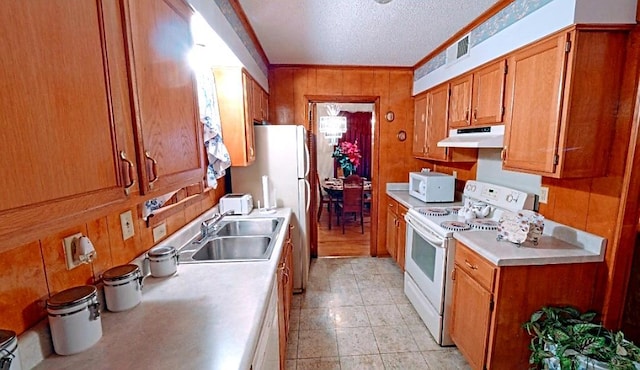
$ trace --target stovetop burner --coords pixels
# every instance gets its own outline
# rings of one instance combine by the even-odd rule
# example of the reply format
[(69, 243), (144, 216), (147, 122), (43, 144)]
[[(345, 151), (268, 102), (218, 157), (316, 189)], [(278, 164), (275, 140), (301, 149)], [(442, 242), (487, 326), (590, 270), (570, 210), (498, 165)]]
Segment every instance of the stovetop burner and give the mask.
[(431, 216), (444, 216), (449, 214), (449, 212), (447, 209), (439, 207), (426, 207), (422, 208), (417, 208), (418, 212), (424, 215)]
[(464, 222), (458, 221), (444, 221), (439, 225), (443, 228), (447, 230), (456, 231), (463, 231), (468, 230), (472, 227), (471, 226)]
[(493, 220), (487, 219), (473, 219), (468, 222), (468, 223), (473, 229), (480, 230), (497, 230), (498, 226), (498, 222)]

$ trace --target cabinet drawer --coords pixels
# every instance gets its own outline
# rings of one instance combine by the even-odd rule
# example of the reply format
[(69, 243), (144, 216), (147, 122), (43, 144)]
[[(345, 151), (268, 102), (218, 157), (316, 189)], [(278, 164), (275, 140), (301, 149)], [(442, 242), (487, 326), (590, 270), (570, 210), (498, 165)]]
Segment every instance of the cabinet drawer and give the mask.
[(495, 266), (471, 250), (463, 244), (459, 242), (456, 243), (455, 263), (459, 268), (463, 270), (481, 285), (489, 291), (493, 291), (493, 287), (495, 272)]

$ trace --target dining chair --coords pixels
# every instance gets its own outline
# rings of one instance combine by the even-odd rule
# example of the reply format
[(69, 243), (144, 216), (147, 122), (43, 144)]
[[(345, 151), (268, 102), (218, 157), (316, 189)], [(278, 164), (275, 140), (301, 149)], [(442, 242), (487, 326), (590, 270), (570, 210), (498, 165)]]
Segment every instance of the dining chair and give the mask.
[(361, 231), (364, 235), (363, 204), (364, 206), (364, 186), (363, 179), (357, 175), (351, 175), (343, 180), (343, 189), (342, 200), (337, 203), (336, 212), (339, 225), (342, 217), (342, 232), (345, 234), (346, 214), (353, 214), (356, 221), (359, 213), (360, 217)]
[(327, 208), (329, 213), (329, 229), (331, 229), (331, 206), (337, 202), (338, 198), (327, 192), (323, 191), (322, 187), (320, 182), (318, 173), (316, 171), (315, 175), (318, 189), (319, 197), (317, 217), (317, 220), (319, 223), (323, 209), (323, 205), (327, 204)]

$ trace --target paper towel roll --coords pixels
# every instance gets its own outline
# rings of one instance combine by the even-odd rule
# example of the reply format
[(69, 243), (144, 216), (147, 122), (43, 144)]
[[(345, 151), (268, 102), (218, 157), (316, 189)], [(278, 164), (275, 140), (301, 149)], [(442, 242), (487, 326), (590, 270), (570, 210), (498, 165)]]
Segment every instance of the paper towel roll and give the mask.
[(269, 193), (268, 176), (264, 175), (262, 177), (262, 187), (263, 195), (264, 209), (269, 209), (270, 207)]

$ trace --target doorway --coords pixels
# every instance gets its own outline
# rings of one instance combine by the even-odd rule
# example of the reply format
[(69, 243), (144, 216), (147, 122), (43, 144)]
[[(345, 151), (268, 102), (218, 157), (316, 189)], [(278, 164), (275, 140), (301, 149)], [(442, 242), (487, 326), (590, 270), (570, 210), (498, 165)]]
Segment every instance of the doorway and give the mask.
[(331, 142), (318, 130), (320, 117), (329, 115), (328, 111), (329, 107), (338, 108), (340, 116), (347, 117), (347, 131), (338, 139), (338, 144), (344, 141), (353, 144), (357, 141), (357, 145), (361, 155), (360, 162), (356, 169), (356, 174), (366, 179), (368, 187), (366, 195), (372, 199), (374, 170), (373, 171), (374, 155), (376, 103), (376, 98), (357, 98), (337, 97), (329, 100), (310, 100), (310, 114), (311, 158), (311, 172), (313, 173), (315, 194), (313, 223), (315, 233), (312, 243), (316, 253), (311, 253), (318, 257), (339, 257), (372, 256), (372, 240), (376, 240), (372, 234), (373, 204), (366, 202), (363, 214), (364, 228), (362, 233), (359, 217), (356, 222), (348, 220), (343, 234), (342, 225), (338, 225), (335, 209), (335, 205), (325, 203), (321, 205), (321, 199), (327, 199), (330, 194), (326, 190), (326, 180), (331, 181), (341, 176), (340, 169), (332, 155), (336, 147), (336, 142)]

